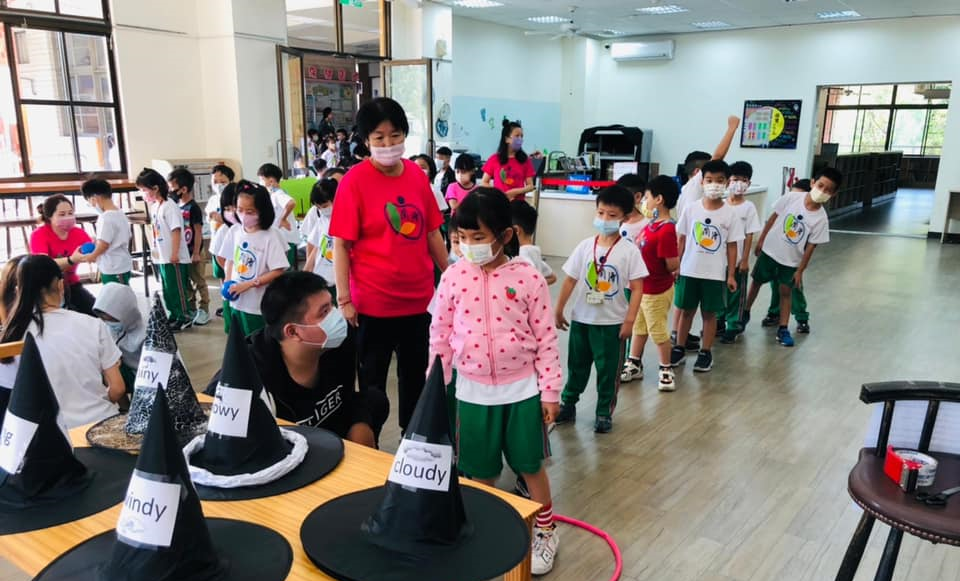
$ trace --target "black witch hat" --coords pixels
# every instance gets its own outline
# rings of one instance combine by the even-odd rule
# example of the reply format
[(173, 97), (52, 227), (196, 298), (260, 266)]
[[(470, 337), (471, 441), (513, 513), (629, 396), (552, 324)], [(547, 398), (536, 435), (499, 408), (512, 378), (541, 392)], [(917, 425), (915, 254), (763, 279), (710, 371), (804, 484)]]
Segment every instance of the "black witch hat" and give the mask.
[(202, 498), (206, 500), (239, 500), (277, 495), (305, 486), (323, 477), (338, 465), (343, 455), (343, 443), (336, 435), (328, 431), (310, 427), (280, 428), (265, 402), (264, 387), (242, 332), (242, 327), (236, 318), (231, 326), (224, 355), (220, 380), (217, 386), (206, 435), (194, 438), (185, 448), (192, 477)]
[(506, 573), (526, 558), (530, 549), (529, 531), (520, 515), (503, 500), (476, 488), (459, 486), (448, 417), (442, 366), (437, 358), (397, 452), (386, 485), (333, 499), (312, 512), (301, 527), (301, 538), (307, 555), (324, 572), (340, 580), (361, 581), (389, 578), (397, 581), (427, 579), (457, 579), (464, 581), (490, 579)]
[(114, 451), (79, 448), (74, 452), (60, 414), (60, 409), (33, 335), (27, 333), (15, 381), (0, 432), (0, 534), (29, 531), (79, 519), (101, 511), (119, 502), (123, 497), (123, 488), (136, 460), (132, 456)]
[(131, 478), (116, 529), (88, 540), (61, 556), (38, 575), (36, 579), (49, 580), (131, 581), (145, 579), (153, 581), (278, 580), (286, 578), (292, 563), (292, 551), (288, 543), (277, 532), (249, 523), (223, 519), (205, 519), (198, 496), (193, 486), (169, 411), (164, 390), (158, 390), (148, 427), (134, 473)]

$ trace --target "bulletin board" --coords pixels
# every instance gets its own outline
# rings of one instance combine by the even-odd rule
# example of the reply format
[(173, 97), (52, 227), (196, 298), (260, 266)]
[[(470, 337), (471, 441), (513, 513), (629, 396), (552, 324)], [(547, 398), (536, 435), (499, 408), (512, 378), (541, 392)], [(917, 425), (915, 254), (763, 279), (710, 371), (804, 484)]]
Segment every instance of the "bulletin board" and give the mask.
[(751, 100), (745, 101), (741, 133), (741, 147), (748, 148), (783, 149), (797, 149), (802, 100)]
[(306, 88), (305, 103), (307, 122), (308, 127), (314, 128), (318, 127), (322, 118), (322, 112), (327, 106), (333, 110), (335, 127), (349, 129), (353, 125), (358, 103), (359, 75), (355, 70), (341, 66), (337, 68), (308, 63), (305, 67), (304, 79)]

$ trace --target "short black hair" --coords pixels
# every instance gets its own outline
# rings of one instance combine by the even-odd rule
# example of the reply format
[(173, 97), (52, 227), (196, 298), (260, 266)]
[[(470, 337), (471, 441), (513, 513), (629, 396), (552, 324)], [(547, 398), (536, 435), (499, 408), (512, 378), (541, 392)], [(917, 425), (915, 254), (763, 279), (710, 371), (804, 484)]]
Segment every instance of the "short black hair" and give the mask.
[(457, 227), (472, 230), (479, 230), (481, 223), (487, 226), (495, 235), (500, 236), (503, 232), (512, 227), (513, 222), (510, 202), (506, 195), (497, 188), (487, 187), (480, 187), (464, 198), (457, 208)]
[(744, 177), (752, 181), (753, 172), (753, 168), (751, 164), (745, 161), (738, 161), (730, 165), (730, 176)]
[(258, 225), (261, 230), (269, 230), (277, 217), (268, 191), (265, 187), (246, 180), (240, 180), (236, 186), (237, 200), (242, 195), (247, 195), (252, 197), (256, 208), (258, 212)]
[(791, 185), (791, 189), (795, 189), (800, 190), (806, 192), (810, 192), (812, 188), (812, 184), (810, 179), (805, 178), (805, 179), (798, 180)]
[(182, 187), (192, 192), (195, 182), (195, 175), (187, 169), (181, 167), (173, 170), (168, 176), (168, 181), (175, 181), (178, 187)]
[(307, 130), (307, 135), (311, 137), (315, 135), (319, 136), (319, 132), (316, 128), (311, 128)]
[(337, 135), (343, 133), (346, 137), (348, 134), (347, 130), (343, 128), (340, 128), (336, 130)]
[(477, 171), (477, 164), (473, 155), (468, 153), (461, 153), (456, 159), (454, 165), (454, 170), (467, 171)]
[(226, 177), (232, 182), (235, 178), (235, 173), (233, 169), (226, 165), (222, 164), (218, 164), (213, 166), (210, 174), (216, 173), (220, 173)]
[(436, 164), (433, 158), (425, 154), (416, 154), (418, 155), (411, 156), (410, 160), (415, 162), (419, 160), (423, 160), (428, 167), (428, 176), (431, 182), (432, 183), (435, 178), (437, 173), (437, 169)]
[(675, 179), (669, 176), (663, 175), (659, 175), (651, 180), (646, 189), (655, 197), (662, 197), (664, 205), (667, 209), (672, 209), (676, 206), (680, 193), (680, 188)]
[(331, 178), (324, 178), (317, 181), (312, 187), (310, 195), (310, 202), (312, 206), (334, 201), (335, 196), (338, 185), (337, 181)]
[(225, 186), (220, 196), (220, 208), (235, 207), (236, 205), (236, 184), (232, 182)]
[(266, 327), (265, 332), (274, 339), (278, 341), (283, 341), (283, 327), (290, 323), (296, 323), (302, 319), (307, 309), (307, 298), (322, 292), (329, 292), (328, 283), (324, 278), (311, 272), (303, 271), (291, 271), (282, 274), (271, 282), (266, 288), (260, 304), (262, 314)]
[(359, 136), (366, 141), (370, 134), (383, 122), (389, 122), (405, 136), (409, 134), (409, 125), (406, 113), (401, 105), (392, 99), (385, 97), (381, 97), (372, 100), (361, 106), (356, 115), (356, 120)]
[(450, 156), (452, 157), (453, 152), (449, 147), (443, 146), (439, 148), (438, 148), (436, 152), (437, 155), (441, 155)]
[(330, 167), (325, 170), (322, 175), (323, 178), (332, 178), (333, 175), (338, 174), (345, 175), (346, 171), (343, 167)]
[(149, 189), (156, 188), (161, 199), (166, 200), (169, 194), (168, 184), (161, 174), (152, 168), (144, 168), (136, 179), (135, 185), (138, 187), (144, 187)]
[(259, 177), (272, 178), (280, 181), (283, 177), (282, 170), (276, 165), (272, 163), (265, 163), (258, 168), (257, 175)]
[(697, 169), (701, 168), (705, 163), (710, 161), (712, 157), (709, 153), (697, 150), (689, 153), (686, 157), (684, 163), (684, 170), (688, 178)]
[(718, 173), (723, 174), (726, 179), (729, 179), (731, 172), (730, 166), (723, 160), (710, 160), (701, 167), (701, 174), (705, 176), (708, 173)]
[(533, 235), (536, 229), (538, 218), (538, 213), (535, 208), (525, 201), (521, 200), (513, 200), (510, 205), (511, 207), (513, 225), (520, 228), (526, 235)]
[(362, 159), (370, 156), (371, 154), (370, 150), (363, 144), (361, 143), (356, 145), (353, 152), (354, 157)]
[(830, 180), (836, 184), (837, 190), (839, 190), (842, 184), (843, 176), (841, 172), (837, 169), (832, 167), (824, 167), (815, 174), (814, 181), (824, 177)]
[(623, 186), (617, 185), (613, 185), (605, 188), (599, 191), (596, 198), (596, 206), (601, 204), (617, 207), (621, 209), (625, 215), (630, 214), (634, 209), (636, 204), (633, 192)]
[(331, 107), (325, 107), (322, 111), (322, 116), (324, 119), (333, 111)]
[(108, 198), (112, 197), (112, 189), (110, 185), (106, 180), (94, 178), (86, 180), (81, 186), (81, 193), (84, 199), (88, 200), (95, 196), (98, 196)]
[(616, 184), (626, 188), (635, 194), (644, 192), (646, 189), (646, 180), (637, 174), (629, 173), (620, 177), (616, 182)]

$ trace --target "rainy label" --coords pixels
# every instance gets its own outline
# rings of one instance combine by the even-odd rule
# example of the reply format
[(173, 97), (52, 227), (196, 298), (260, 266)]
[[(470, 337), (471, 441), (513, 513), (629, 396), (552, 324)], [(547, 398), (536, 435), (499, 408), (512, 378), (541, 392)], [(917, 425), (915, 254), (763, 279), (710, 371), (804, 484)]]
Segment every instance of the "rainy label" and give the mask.
[(174, 355), (155, 351), (143, 350), (138, 367), (135, 384), (135, 388), (155, 388), (159, 386), (166, 389), (172, 367)]

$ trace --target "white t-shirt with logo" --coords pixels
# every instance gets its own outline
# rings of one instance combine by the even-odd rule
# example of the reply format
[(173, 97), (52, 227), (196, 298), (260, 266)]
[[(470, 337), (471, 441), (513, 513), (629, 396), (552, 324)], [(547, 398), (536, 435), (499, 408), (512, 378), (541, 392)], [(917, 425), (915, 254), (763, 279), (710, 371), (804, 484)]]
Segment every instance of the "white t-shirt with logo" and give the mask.
[(313, 270), (314, 273), (324, 278), (328, 285), (332, 285), (335, 283), (334, 276), (333, 253), (333, 238), (329, 234), (330, 219), (321, 215), (316, 219), (314, 227), (308, 239), (309, 243), (317, 247), (317, 252)]
[(519, 247), (518, 258), (527, 262), (535, 267), (545, 279), (554, 273), (552, 269), (542, 258), (542, 252), (538, 245), (522, 245)]
[[(563, 266), (563, 272), (577, 281), (572, 297), (572, 320), (580, 323), (596, 325), (620, 325), (625, 321), (629, 305), (625, 292), (632, 281), (644, 278), (649, 274), (639, 249), (635, 244), (620, 238), (612, 248), (597, 244), (595, 255), (594, 250), (595, 236), (584, 240), (579, 244)], [(589, 304), (587, 298), (588, 291), (597, 291), (604, 295), (603, 304)]]
[(676, 226), (677, 235), (686, 237), (681, 261), (680, 272), (681, 276), (710, 280), (727, 281), (727, 244), (743, 241), (745, 237), (742, 222), (730, 206), (725, 204), (716, 210), (706, 210), (702, 200), (686, 206)]
[(741, 204), (735, 205), (730, 204), (728, 199), (725, 205), (729, 206), (734, 212), (741, 223), (744, 235), (744, 240), (737, 241), (737, 263), (743, 260), (744, 245), (746, 235), (755, 234), (762, 231), (763, 227), (755, 206), (750, 200), (744, 200)]
[(184, 228), (181, 209), (170, 199), (152, 204), (150, 208), (153, 231), (155, 257), (154, 262), (158, 264), (171, 264), (172, 250), (172, 235), (174, 230), (178, 230), (180, 237), (178, 260), (180, 264), (189, 264), (191, 259), (183, 232)]
[(281, 233), (288, 244), (299, 244), (299, 232), (297, 228), (297, 221), (292, 210), (287, 220), (291, 227), (290, 230), (280, 227), (281, 219), (286, 210), (286, 206), (293, 200), (285, 191), (279, 188), (275, 188), (270, 192), (271, 201), (275, 211), (275, 220), (273, 226)]
[(624, 222), (620, 224), (620, 236), (631, 242), (639, 247), (640, 243), (640, 236), (643, 231), (650, 222), (647, 218), (643, 218), (640, 220), (632, 223)]
[(788, 267), (796, 267), (800, 264), (807, 244), (824, 244), (829, 242), (829, 223), (826, 211), (821, 207), (811, 212), (805, 205), (806, 192), (790, 192), (781, 197), (774, 206), (774, 211), (777, 215), (777, 219), (765, 238), (762, 251), (777, 262)]
[(132, 268), (132, 260), (129, 250), (129, 243), (131, 234), (129, 220), (121, 210), (110, 210), (102, 213), (98, 218), (96, 226), (97, 234), (97, 240), (108, 244), (108, 249), (98, 257), (97, 262), (101, 274), (116, 275), (130, 272)]
[(694, 203), (702, 199), (704, 195), (703, 190), (703, 173), (698, 171), (694, 176), (690, 177), (688, 181), (681, 187), (681, 192), (676, 205), (676, 214), (678, 221), (685, 209)]
[[(231, 276), (231, 280), (239, 282), (249, 282), (273, 270), (289, 268), (286, 252), (287, 246), (282, 233), (274, 228), (267, 230), (260, 230), (250, 233), (246, 232), (241, 225), (233, 225), (221, 248), (219, 256), (233, 262)], [(264, 286), (250, 288), (230, 303), (232, 308), (249, 314), (261, 315), (260, 303), (265, 290)]]

